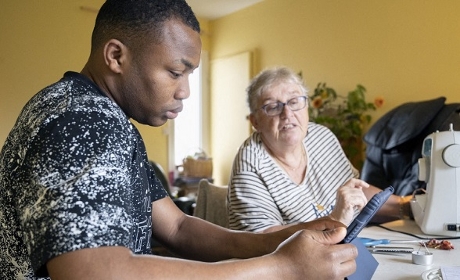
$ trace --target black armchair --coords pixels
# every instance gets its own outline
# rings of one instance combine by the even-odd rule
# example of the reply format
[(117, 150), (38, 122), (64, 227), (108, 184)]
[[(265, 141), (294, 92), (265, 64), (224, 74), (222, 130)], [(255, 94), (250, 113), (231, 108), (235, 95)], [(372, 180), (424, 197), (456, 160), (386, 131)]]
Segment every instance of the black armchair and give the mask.
[(372, 126), (364, 137), (366, 145), (366, 158), (361, 173), (361, 179), (384, 190), (388, 185), (393, 185), (396, 194), (401, 196), (410, 195), (418, 188), (426, 188), (426, 183), (418, 180), (418, 160), (421, 156), (421, 150), (424, 138), (437, 130), (441, 131), (448, 130), (451, 123), (456, 131), (460, 130), (460, 103), (445, 104), (446, 98), (440, 97), (432, 100), (405, 103), (393, 109), (382, 117)]

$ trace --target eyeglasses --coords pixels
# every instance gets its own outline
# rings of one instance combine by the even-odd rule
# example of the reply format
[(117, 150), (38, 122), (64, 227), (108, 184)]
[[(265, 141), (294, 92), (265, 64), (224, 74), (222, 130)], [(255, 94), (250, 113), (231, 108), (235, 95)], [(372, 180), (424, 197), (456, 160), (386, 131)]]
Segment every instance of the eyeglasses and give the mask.
[(281, 102), (276, 102), (270, 103), (265, 105), (260, 108), (261, 109), (269, 116), (275, 116), (281, 114), (284, 109), (284, 108), (287, 104), (288, 108), (292, 111), (295, 111), (300, 110), (306, 107), (307, 96), (299, 96), (289, 100), (285, 103)]

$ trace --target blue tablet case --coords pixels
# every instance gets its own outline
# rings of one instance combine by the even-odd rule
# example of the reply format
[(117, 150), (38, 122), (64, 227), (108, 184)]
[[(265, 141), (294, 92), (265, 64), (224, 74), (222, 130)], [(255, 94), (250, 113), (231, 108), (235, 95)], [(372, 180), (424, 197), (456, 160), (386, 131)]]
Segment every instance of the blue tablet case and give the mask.
[(375, 272), (379, 264), (372, 254), (371, 254), (367, 248), (359, 239), (360, 238), (356, 238), (349, 243), (356, 245), (358, 252), (358, 256), (356, 259), (356, 263), (357, 267), (355, 273), (354, 273), (345, 279), (352, 280), (370, 280)]

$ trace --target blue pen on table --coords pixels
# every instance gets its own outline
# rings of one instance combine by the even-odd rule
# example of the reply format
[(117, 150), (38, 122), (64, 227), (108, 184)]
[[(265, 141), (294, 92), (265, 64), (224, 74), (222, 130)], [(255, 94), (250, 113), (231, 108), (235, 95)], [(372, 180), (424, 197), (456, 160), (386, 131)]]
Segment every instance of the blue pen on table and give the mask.
[(363, 245), (368, 246), (373, 246), (389, 244), (404, 244), (413, 243), (420, 244), (426, 241), (424, 240), (401, 240), (381, 239), (374, 239), (362, 237), (358, 237), (363, 244)]

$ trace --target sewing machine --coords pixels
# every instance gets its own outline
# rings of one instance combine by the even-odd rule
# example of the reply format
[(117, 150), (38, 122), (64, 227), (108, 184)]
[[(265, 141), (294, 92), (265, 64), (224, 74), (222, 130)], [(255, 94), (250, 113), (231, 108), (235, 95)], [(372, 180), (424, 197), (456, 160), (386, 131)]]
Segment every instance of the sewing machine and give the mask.
[(422, 158), (418, 159), (419, 171), (419, 180), (427, 182), (425, 194), (415, 194), (411, 201), (411, 206), (415, 221), (422, 231), (426, 234), (449, 236), (460, 236), (460, 131), (454, 131), (452, 123), (449, 130), (441, 132), (437, 131), (427, 136), (424, 140), (422, 150)]

